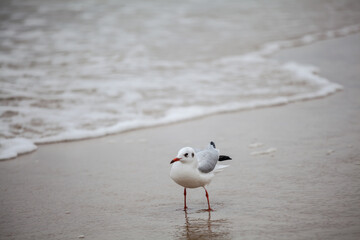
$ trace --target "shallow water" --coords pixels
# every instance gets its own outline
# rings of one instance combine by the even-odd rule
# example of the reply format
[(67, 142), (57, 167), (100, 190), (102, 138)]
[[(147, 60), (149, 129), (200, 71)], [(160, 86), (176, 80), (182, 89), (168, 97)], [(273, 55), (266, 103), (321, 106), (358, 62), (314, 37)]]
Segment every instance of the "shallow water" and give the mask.
[(0, 143), (2, 147), (0, 158), (12, 158), (17, 154), (36, 149), (35, 143), (42, 143), (95, 137), (137, 128), (168, 123), (214, 113), (276, 105), (327, 95), (341, 89), (341, 86), (320, 77), (316, 68), (297, 64), (281, 64), (266, 57), (281, 48), (306, 44), (319, 40), (348, 34), (360, 30), (360, 3), (356, 1), (274, 1), (270, 3), (266, 1), (213, 2), (201, 1), (105, 1), (87, 0), (79, 2), (67, 1), (31, 1), (2, 1), (0, 12), (0, 122)]

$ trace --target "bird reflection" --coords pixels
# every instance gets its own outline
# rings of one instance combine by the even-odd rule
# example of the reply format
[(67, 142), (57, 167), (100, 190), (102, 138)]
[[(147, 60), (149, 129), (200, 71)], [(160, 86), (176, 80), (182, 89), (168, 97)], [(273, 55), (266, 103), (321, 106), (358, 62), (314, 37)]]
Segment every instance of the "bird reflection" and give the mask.
[(200, 218), (189, 218), (187, 211), (185, 211), (185, 223), (183, 226), (179, 226), (179, 230), (178, 234), (180, 239), (229, 239), (229, 225), (227, 220), (223, 219), (211, 220), (211, 212), (207, 212), (207, 218), (204, 219)]

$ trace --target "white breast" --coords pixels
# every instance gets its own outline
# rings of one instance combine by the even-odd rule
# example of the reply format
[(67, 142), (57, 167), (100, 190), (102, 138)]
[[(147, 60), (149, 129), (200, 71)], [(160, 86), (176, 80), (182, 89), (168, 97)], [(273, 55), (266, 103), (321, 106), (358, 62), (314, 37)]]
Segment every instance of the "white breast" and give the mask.
[(202, 187), (210, 183), (212, 176), (213, 178), (213, 173), (210, 173), (206, 174), (200, 173), (198, 169), (189, 164), (184, 164), (180, 162), (175, 162), (172, 166), (170, 173), (170, 177), (178, 184), (186, 188), (193, 188)]

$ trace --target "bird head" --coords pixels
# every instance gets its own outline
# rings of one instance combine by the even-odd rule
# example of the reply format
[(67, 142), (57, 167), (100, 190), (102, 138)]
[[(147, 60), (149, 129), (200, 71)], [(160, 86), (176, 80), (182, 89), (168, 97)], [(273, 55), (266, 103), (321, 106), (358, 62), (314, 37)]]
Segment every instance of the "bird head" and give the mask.
[(176, 158), (175, 158), (169, 163), (171, 164), (175, 162), (179, 161), (183, 163), (189, 163), (194, 162), (195, 158), (195, 152), (193, 148), (189, 147), (185, 147), (185, 148), (180, 149)]

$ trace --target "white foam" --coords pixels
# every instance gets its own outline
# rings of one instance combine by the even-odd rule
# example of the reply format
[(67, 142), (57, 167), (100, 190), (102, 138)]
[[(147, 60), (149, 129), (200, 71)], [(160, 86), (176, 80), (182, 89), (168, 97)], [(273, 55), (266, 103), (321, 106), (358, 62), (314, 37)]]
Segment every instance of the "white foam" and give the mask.
[(31, 152), (37, 149), (37, 146), (30, 140), (22, 138), (13, 138), (11, 139), (0, 139), (0, 160), (10, 159), (16, 157), (20, 154)]
[(262, 147), (264, 144), (260, 142), (255, 142), (251, 144), (249, 144), (249, 148), (255, 148)]
[(360, 25), (358, 24), (356, 25), (352, 25), (343, 27), (339, 29), (326, 31), (327, 32), (320, 33), (308, 34), (302, 37), (291, 40), (283, 41), (278, 41), (265, 44), (259, 51), (258, 53), (262, 56), (268, 56), (273, 54), (279, 51), (279, 50), (291, 47), (295, 47), (304, 45), (323, 40), (330, 39), (337, 37), (340, 37), (355, 33), (358, 33), (360, 30)]
[(261, 151), (257, 151), (251, 152), (251, 154), (252, 156), (265, 155), (271, 154), (277, 151), (277, 149), (275, 148), (268, 148), (268, 149)]
[[(159, 11), (159, 7), (143, 0), (121, 8), (109, 8), (105, 3), (101, 11), (97, 11), (96, 3), (88, 2), (90, 11), (86, 11), (83, 4), (62, 4), (56, 6), (26, 2), (36, 10), (29, 12), (23, 7), (9, 12), (11, 21), (4, 25), (0, 32), (0, 46), (8, 51), (0, 57), (0, 98), (4, 103), (0, 108), (0, 132), (3, 139), (2, 156), (6, 157), (34, 150), (35, 144), (91, 138), (146, 127), (171, 123), (218, 113), (278, 105), (325, 96), (342, 89), (340, 85), (329, 81), (318, 74), (315, 67), (294, 63), (281, 64), (268, 57), (282, 49), (311, 43), (360, 31), (359, 25), (292, 38), (314, 30), (287, 29), (280, 35), (290, 40), (269, 42), (257, 51), (249, 51), (254, 48), (253, 41), (272, 34), (274, 40), (279, 37), (279, 32), (266, 32), (244, 38), (243, 45), (231, 38), (235, 36), (242, 40), (245, 36), (234, 29), (246, 30), (251, 23), (257, 24), (256, 19), (246, 18), (249, 22), (240, 26), (241, 15), (226, 5), (223, 9), (231, 21), (199, 14), (191, 3), (181, 3), (181, 11), (175, 1), (166, 6), (180, 11)], [(62, 20), (61, 26), (53, 19), (62, 18), (56, 13), (63, 10), (77, 13)], [(232, 51), (226, 50), (228, 43), (234, 44)], [(19, 150), (6, 142), (11, 142), (19, 146)], [(188, 26), (201, 26), (202, 32), (195, 28)], [(241, 55), (240, 46), (247, 46)], [(212, 32), (220, 32), (216, 37)], [(235, 54), (227, 56), (224, 52)], [(286, 35), (289, 30), (292, 34)]]

